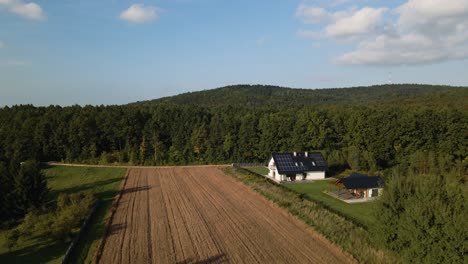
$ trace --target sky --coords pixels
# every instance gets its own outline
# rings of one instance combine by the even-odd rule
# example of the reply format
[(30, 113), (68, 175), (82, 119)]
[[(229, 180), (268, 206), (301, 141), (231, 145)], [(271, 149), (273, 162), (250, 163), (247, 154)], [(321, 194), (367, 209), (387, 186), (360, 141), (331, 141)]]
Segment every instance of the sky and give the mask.
[(95, 105), (122, 104), (235, 84), (264, 84), (300, 88), (335, 88), (388, 83), (390, 75), (393, 83), (420, 83), (468, 86), (468, 0), (406, 0), (394, 1), (372, 0), (235, 0), (160, 0), (156, 1), (98, 0), (0, 0), (0, 106), (20, 104), (49, 105)]

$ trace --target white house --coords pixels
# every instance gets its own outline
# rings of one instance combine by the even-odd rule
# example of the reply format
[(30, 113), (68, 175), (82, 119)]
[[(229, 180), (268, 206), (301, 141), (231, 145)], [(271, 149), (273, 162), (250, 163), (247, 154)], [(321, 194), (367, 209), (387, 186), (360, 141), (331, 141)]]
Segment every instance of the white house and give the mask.
[(302, 153), (298, 152), (292, 153), (273, 153), (268, 165), (269, 171), (269, 177), (279, 182), (287, 181), (306, 180), (314, 180), (325, 179), (325, 174), (327, 167), (324, 158), (320, 152), (306, 152)]

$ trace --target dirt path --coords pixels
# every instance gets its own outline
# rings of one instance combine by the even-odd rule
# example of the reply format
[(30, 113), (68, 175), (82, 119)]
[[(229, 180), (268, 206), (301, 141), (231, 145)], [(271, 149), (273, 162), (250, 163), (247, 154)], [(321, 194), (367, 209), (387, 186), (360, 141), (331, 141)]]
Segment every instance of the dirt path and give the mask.
[(309, 228), (303, 223), (243, 185), (216, 168), (204, 167), (184, 168), (180, 166), (170, 168), (160, 168), (130, 169), (128, 179), (112, 223), (110, 232), (103, 249), (101, 263), (270, 263), (353, 263), (352, 259), (346, 255), (338, 248)]
[(192, 165), (170, 166), (143, 166), (135, 165), (137, 166), (129, 165), (106, 165), (84, 164), (65, 163), (57, 162), (45, 162), (46, 165), (53, 166), (57, 166), (78, 167), (83, 167), (104, 168), (121, 168), (134, 169), (153, 168), (153, 169), (160, 168), (195, 168), (199, 167), (202, 168), (221, 168), (225, 167), (232, 166), (231, 164), (209, 165)]

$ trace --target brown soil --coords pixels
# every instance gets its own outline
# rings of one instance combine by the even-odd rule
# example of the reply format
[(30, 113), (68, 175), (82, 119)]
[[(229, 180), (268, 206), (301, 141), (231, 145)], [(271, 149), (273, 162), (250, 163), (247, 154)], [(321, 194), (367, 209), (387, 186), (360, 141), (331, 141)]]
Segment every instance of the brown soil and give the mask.
[(109, 234), (103, 248), (101, 263), (244, 263), (352, 263), (352, 259), (335, 246), (294, 217), (245, 186), (223, 173), (220, 169), (213, 167), (203, 167), (181, 168), (164, 168), (130, 169), (127, 181), (110, 227)]

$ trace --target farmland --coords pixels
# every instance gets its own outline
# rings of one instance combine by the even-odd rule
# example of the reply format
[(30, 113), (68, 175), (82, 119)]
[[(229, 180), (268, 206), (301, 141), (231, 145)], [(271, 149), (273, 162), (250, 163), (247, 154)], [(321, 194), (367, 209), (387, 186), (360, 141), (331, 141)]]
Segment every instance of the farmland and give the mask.
[(100, 263), (184, 263), (225, 262), (266, 263), (270, 262), (295, 263), (349, 263), (354, 261), (339, 249), (300, 221), (265, 199), (241, 183), (223, 173), (220, 169), (212, 167), (158, 168), (130, 169), (123, 192), (103, 247)]

